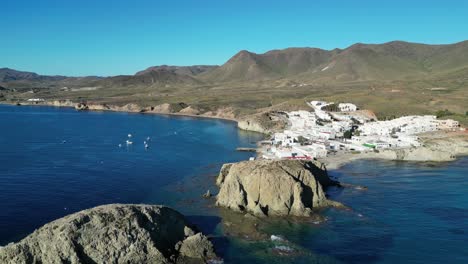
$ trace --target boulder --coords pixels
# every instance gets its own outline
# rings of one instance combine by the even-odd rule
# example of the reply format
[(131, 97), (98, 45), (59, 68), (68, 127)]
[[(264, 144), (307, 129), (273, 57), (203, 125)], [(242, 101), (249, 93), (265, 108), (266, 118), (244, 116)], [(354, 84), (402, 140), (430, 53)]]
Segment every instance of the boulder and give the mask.
[(147, 205), (133, 205), (111, 204), (97, 207), (72, 214), (47, 224), (37, 230), (19, 242), (0, 248), (0, 263), (141, 263), (204, 263), (215, 256), (211, 242), (202, 234), (197, 232), (189, 226), (184, 217), (176, 211), (165, 206)]
[(329, 206), (341, 206), (341, 204), (327, 199), (325, 193), (325, 188), (334, 185), (339, 185), (339, 183), (330, 179), (327, 174), (326, 170), (321, 169), (321, 164), (316, 161), (284, 160), (259, 160), (255, 161), (247, 161), (230, 164), (224, 164), (217, 179), (217, 183), (220, 189), (217, 199), (217, 205), (229, 208), (236, 211), (247, 212), (251, 213), (257, 216), (285, 216), (289, 215), (298, 216), (309, 216), (313, 209)]

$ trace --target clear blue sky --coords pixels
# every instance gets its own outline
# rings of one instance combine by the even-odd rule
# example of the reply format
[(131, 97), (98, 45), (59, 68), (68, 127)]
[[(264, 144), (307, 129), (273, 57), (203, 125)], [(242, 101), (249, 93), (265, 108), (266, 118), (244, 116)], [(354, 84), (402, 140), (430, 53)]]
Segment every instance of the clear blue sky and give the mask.
[(290, 47), (317, 47), (327, 49), (344, 48), (356, 42), (379, 43), (395, 40), (428, 43), (452, 43), (468, 39), (468, 1), (458, 0), (395, 0), (391, 1), (377, 0), (285, 0), (281, 1), (231, 0), (132, 0), (2, 0), (0, 6), (1, 13), (0, 66), (48, 74), (72, 75), (70, 76), (132, 74), (149, 66), (162, 64), (179, 65), (208, 64), (222, 64), (238, 51), (244, 49), (259, 53), (269, 50)]

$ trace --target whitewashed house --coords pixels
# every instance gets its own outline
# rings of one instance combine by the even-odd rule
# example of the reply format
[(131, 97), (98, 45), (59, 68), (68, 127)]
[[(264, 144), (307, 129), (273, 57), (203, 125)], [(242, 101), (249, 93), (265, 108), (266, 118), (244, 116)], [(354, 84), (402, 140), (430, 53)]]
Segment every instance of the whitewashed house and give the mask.
[(355, 105), (351, 103), (339, 103), (338, 105), (338, 109), (342, 112), (350, 112), (357, 111), (358, 107)]

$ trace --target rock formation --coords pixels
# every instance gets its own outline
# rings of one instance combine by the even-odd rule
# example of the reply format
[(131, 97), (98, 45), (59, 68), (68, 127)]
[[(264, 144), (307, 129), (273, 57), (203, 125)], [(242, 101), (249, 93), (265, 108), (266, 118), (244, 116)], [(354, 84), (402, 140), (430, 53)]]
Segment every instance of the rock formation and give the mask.
[(84, 103), (78, 103), (75, 105), (75, 109), (80, 111), (83, 110), (88, 110), (88, 105)]
[(189, 227), (183, 215), (165, 206), (145, 205), (133, 205), (112, 204), (97, 207), (79, 212), (62, 218), (45, 225), (18, 243), (8, 245), (0, 249), (0, 263), (122, 263), (204, 263), (215, 256), (211, 242), (202, 234)]
[(283, 160), (257, 160), (224, 165), (221, 170), (216, 182), (221, 188), (217, 197), (217, 205), (226, 207), (236, 211), (249, 212), (259, 216), (282, 216), (286, 215), (303, 216), (311, 215), (312, 209), (328, 206), (338, 206), (342, 204), (328, 200), (325, 195), (324, 188), (334, 185), (338, 185), (339, 183), (330, 179), (326, 171), (321, 169), (321, 164), (315, 161)]
[(282, 131), (287, 127), (288, 123), (287, 119), (281, 113), (273, 112), (264, 112), (266, 113), (261, 113), (244, 117), (238, 122), (238, 126), (240, 129), (257, 132), (261, 133), (268, 134), (278, 131)]

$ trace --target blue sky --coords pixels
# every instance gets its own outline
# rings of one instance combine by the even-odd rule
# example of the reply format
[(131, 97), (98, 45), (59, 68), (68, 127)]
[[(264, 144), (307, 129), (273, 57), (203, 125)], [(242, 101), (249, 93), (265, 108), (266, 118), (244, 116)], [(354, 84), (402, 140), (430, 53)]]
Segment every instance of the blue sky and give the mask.
[(394, 40), (428, 43), (453, 43), (468, 39), (468, 1), (452, 0), (435, 1), (431, 0), (422, 1), (398, 0), (389, 1), (365, 0), (286, 0), (282, 1), (208, 0), (189, 1), (185, 0), (127, 0), (2, 0), (0, 7), (1, 12), (0, 67), (7, 67), (47, 74), (57, 74), (74, 76), (132, 74), (149, 66), (165, 64), (176, 65), (211, 64), (222, 64), (241, 49), (260, 53), (273, 49), (292, 47), (317, 47), (327, 49), (344, 48), (356, 42), (371, 43), (381, 43)]

